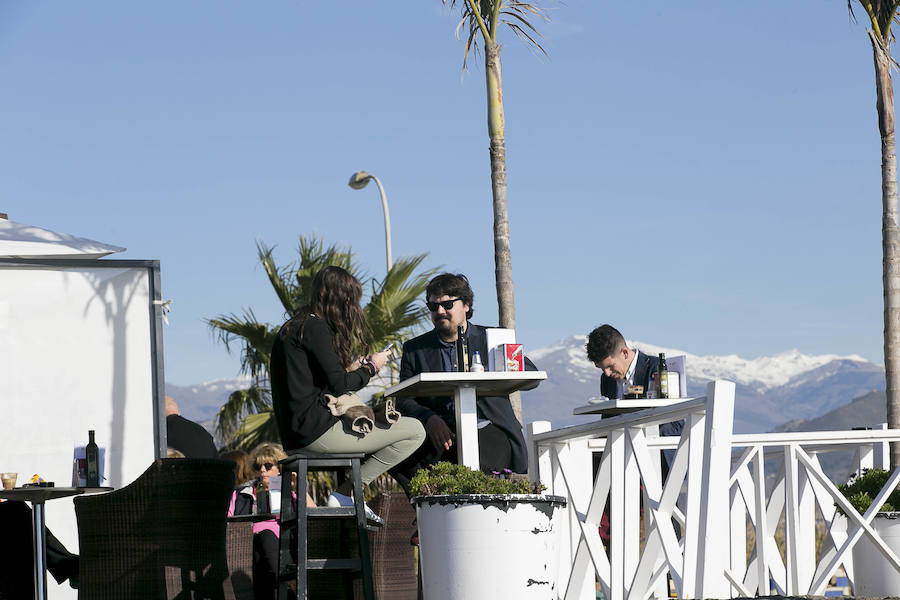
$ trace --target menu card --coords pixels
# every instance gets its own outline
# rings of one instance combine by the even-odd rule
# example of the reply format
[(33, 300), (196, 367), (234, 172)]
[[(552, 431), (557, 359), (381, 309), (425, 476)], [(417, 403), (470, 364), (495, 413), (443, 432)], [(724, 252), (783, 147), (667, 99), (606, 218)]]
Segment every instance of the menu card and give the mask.
[(505, 370), (503, 364), (497, 366), (495, 359), (496, 349), (500, 346), (506, 344), (516, 344), (516, 339), (515, 330), (506, 328), (486, 328), (486, 338), (488, 354), (488, 371), (501, 371)]

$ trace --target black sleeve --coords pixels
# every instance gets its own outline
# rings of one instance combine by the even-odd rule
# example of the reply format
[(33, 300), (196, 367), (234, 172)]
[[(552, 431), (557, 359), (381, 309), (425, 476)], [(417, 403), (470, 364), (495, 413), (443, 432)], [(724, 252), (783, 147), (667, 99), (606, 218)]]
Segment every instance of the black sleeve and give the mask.
[[(526, 356), (524, 356), (524, 371), (535, 371), (539, 370), (533, 362)], [(528, 384), (519, 389), (521, 391), (525, 391), (529, 390), (534, 389), (540, 384), (540, 380), (538, 380)]]
[(355, 392), (366, 386), (369, 381), (368, 371), (362, 367), (348, 373), (341, 363), (334, 349), (333, 342), (333, 334), (327, 324), (317, 317), (310, 316), (304, 325), (303, 338), (303, 346), (319, 366), (326, 379), (328, 390), (333, 394), (338, 396), (348, 392)]

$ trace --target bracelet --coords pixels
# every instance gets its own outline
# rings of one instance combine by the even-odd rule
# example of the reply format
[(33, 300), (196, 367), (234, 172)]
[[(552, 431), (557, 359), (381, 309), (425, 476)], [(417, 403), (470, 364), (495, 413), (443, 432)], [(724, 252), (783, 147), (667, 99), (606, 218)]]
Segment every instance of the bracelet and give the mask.
[(378, 370), (374, 362), (371, 358), (365, 358), (361, 360), (362, 366), (366, 369), (368, 373), (370, 378), (375, 376), (377, 374)]

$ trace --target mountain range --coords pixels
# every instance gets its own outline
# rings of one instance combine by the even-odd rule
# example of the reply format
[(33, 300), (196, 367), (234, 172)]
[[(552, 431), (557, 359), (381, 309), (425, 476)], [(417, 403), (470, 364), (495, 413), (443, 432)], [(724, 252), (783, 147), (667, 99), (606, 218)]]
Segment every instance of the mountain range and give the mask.
[[(741, 433), (789, 430), (804, 426), (820, 429), (834, 429), (873, 425), (884, 420), (884, 368), (855, 355), (809, 355), (792, 350), (771, 356), (746, 359), (735, 355), (702, 356), (637, 341), (629, 341), (629, 346), (653, 355), (663, 352), (669, 357), (685, 355), (688, 397), (704, 396), (706, 384), (715, 379), (726, 379), (736, 383), (735, 432)], [(549, 378), (534, 390), (522, 393), (524, 421), (546, 420), (556, 427), (586, 422), (596, 417), (574, 416), (572, 410), (600, 394), (600, 370), (588, 361), (584, 350), (585, 336), (570, 336), (548, 347), (526, 352), (539, 368), (547, 372)], [(248, 386), (248, 378), (231, 378), (188, 386), (166, 385), (166, 393), (176, 399), (184, 416), (211, 428), (215, 413), (233, 391)], [(882, 415), (879, 422), (874, 413), (853, 409), (837, 410), (874, 391), (880, 391)], [(364, 399), (382, 387), (379, 382), (360, 393)], [(821, 419), (842, 423), (838, 426), (830, 426)], [(875, 400), (869, 400), (874, 407), (879, 403)]]

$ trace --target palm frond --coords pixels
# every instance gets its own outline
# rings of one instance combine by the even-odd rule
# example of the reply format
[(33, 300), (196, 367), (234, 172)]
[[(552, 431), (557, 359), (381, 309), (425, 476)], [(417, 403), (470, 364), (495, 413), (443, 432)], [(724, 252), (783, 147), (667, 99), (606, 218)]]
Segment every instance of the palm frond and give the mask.
[(280, 440), (280, 438), (274, 413), (270, 410), (246, 416), (240, 426), (228, 440), (228, 447), (234, 449), (241, 449), (249, 452), (254, 447), (263, 442)]
[[(271, 393), (269, 389), (261, 386), (252, 386), (248, 389), (237, 390), (230, 394), (228, 400), (219, 410), (216, 415), (216, 430), (220, 437), (226, 440), (227, 444), (232, 447), (232, 442), (235, 437), (242, 429), (248, 417), (257, 413), (271, 411)], [(274, 439), (278, 439), (276, 430), (276, 435)]]
[(460, 40), (463, 29), (467, 29), (464, 51), (463, 70), (467, 69), (468, 59), (471, 51), (477, 58), (486, 37), (496, 42), (498, 22), (508, 26), (518, 38), (536, 54), (547, 56), (547, 52), (540, 41), (542, 35), (530, 20), (536, 18), (546, 22), (550, 20), (544, 8), (532, 3), (515, 0), (442, 0), (443, 5), (452, 10), (459, 4), (461, 17), (455, 29), (456, 38)]
[(379, 348), (391, 342), (402, 342), (401, 338), (408, 330), (424, 320), (428, 315), (427, 308), (420, 302), (428, 282), (438, 270), (434, 268), (415, 273), (428, 255), (398, 258), (379, 287), (372, 281), (372, 294), (368, 303), (364, 308), (375, 345)]
[(241, 372), (248, 374), (255, 379), (263, 378), (267, 372), (271, 348), (278, 330), (268, 323), (260, 323), (251, 309), (246, 309), (242, 316), (234, 315), (222, 315), (212, 319), (208, 319), (207, 323), (227, 349), (231, 353), (231, 345), (239, 341), (241, 345)]
[[(900, 8), (900, 0), (856, 0), (866, 13), (873, 31), (886, 44), (891, 43), (896, 39), (892, 28), (893, 23), (900, 22), (898, 19), (898, 8)], [(856, 18), (853, 8), (853, 0), (847, 0), (847, 6), (849, 14), (852, 20), (856, 23)]]
[(258, 240), (257, 245), (258, 257), (265, 271), (270, 283), (275, 291), (286, 313), (290, 314), (295, 310), (297, 301), (296, 294), (289, 284), (287, 279), (279, 269), (276, 264), (272, 255), (274, 248), (268, 247), (262, 242)]

